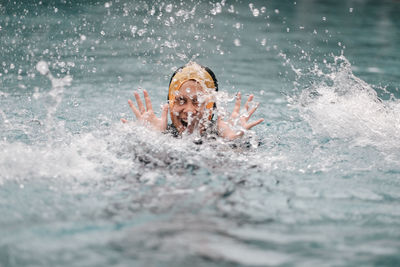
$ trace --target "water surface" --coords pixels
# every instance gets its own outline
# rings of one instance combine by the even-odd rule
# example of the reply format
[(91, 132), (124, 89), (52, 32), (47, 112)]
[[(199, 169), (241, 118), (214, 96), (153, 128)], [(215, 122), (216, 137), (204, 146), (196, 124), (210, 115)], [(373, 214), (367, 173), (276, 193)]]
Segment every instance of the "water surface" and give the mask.
[[(237, 1), (208, 2), (116, 1), (66, 1), (5, 1), (0, 6), (0, 266), (347, 266), (398, 266), (400, 262), (400, 195), (399, 110), (400, 26), (398, 1), (256, 1), (250, 3)], [(261, 104), (254, 118), (264, 117), (265, 122), (246, 134), (261, 143), (258, 147), (234, 147), (222, 140), (208, 141), (196, 146), (191, 136), (180, 139), (151, 132), (135, 124), (124, 125), (118, 120), (122, 117), (135, 121), (126, 102), (134, 90), (148, 89), (155, 108), (166, 102), (168, 82), (174, 70), (191, 60), (209, 66), (218, 77), (220, 89), (233, 99), (234, 93), (253, 94)]]

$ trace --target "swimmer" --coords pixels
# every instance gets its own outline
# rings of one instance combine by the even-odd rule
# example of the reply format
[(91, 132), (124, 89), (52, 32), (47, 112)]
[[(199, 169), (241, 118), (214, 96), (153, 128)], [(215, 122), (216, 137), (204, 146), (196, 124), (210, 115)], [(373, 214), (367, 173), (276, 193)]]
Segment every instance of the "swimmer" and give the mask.
[[(155, 115), (149, 95), (147, 91), (143, 89), (145, 107), (137, 91), (133, 93), (137, 103), (137, 108), (130, 99), (128, 103), (137, 120), (150, 128), (160, 132), (170, 132), (175, 136), (179, 136), (183, 134), (191, 134), (197, 130), (202, 135), (208, 132), (214, 132), (219, 136), (227, 140), (233, 140), (242, 137), (244, 132), (263, 122), (263, 118), (250, 122), (250, 118), (257, 109), (258, 104), (251, 107), (251, 103), (254, 97), (253, 94), (249, 96), (244, 106), (247, 112), (244, 116), (240, 114), (241, 100), (241, 96), (240, 91), (236, 97), (236, 101), (231, 115), (226, 119), (219, 113), (216, 121), (212, 120), (216, 108), (215, 101), (215, 94), (218, 90), (218, 84), (214, 74), (210, 69), (193, 62), (191, 62), (180, 68), (172, 75), (169, 86), (168, 99), (168, 104), (162, 105), (162, 112), (160, 118)], [(168, 109), (171, 117), (172, 124), (168, 125)], [(127, 119), (121, 119), (122, 123), (127, 123)]]

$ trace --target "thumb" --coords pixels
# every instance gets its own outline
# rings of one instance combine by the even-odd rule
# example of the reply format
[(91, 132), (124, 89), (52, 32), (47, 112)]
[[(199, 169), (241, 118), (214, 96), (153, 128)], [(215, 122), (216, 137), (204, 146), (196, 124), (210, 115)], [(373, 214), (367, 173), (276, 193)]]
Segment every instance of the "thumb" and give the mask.
[(217, 122), (223, 121), (225, 118), (225, 116), (223, 114), (219, 113), (217, 118)]
[(162, 108), (161, 120), (166, 123), (167, 123), (168, 119), (168, 112), (169, 106), (168, 104), (164, 104)]

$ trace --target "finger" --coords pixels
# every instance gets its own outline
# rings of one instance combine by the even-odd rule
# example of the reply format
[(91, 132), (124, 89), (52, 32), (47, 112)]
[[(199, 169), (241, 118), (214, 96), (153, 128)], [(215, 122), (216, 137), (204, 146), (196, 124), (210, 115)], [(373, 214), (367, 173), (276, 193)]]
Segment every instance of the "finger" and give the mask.
[(250, 123), (246, 126), (247, 131), (248, 130), (259, 124), (265, 120), (262, 118), (254, 122)]
[(217, 121), (218, 120), (224, 120), (225, 119), (225, 115), (221, 112), (216, 114), (218, 115)]
[(143, 90), (143, 92), (145, 100), (147, 111), (152, 111), (153, 109), (152, 110), (152, 105), (150, 99), (150, 98), (147, 91), (145, 90)]
[(161, 118), (164, 123), (165, 121), (165, 124), (167, 124), (168, 116), (168, 110), (169, 106), (168, 104), (164, 104), (162, 108), (162, 113)]
[(135, 91), (134, 94), (135, 98), (139, 108), (139, 110), (141, 114), (145, 112), (145, 109), (138, 93), (138, 92)]
[(127, 123), (129, 121), (123, 118), (121, 118), (121, 122), (123, 123)]
[(248, 117), (246, 118), (250, 118), (252, 115), (257, 109), (259, 105), (259, 103), (257, 103), (253, 108), (248, 111)]
[(236, 102), (232, 113), (233, 116), (235, 114), (237, 116), (239, 114), (240, 110), (241, 99), (241, 95), (239, 91), (236, 98)]
[(141, 114), (137, 108), (135, 106), (131, 100), (128, 100), (128, 103), (131, 109), (137, 118), (138, 119), (140, 119), (141, 115)]
[(246, 110), (250, 109), (249, 108), (249, 103), (253, 100), (254, 96), (254, 95), (251, 94), (248, 98), (246, 102), (244, 107), (245, 107)]

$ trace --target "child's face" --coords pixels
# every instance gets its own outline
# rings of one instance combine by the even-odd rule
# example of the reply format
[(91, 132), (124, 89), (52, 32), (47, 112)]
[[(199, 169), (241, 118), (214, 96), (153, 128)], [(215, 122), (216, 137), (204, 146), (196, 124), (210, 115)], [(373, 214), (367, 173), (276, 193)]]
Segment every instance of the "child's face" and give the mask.
[(187, 129), (188, 133), (192, 133), (204, 116), (206, 103), (206, 95), (205, 91), (199, 83), (193, 80), (189, 80), (182, 84), (179, 90), (175, 92), (175, 101), (172, 109), (171, 110), (171, 119), (177, 130), (181, 133)]

